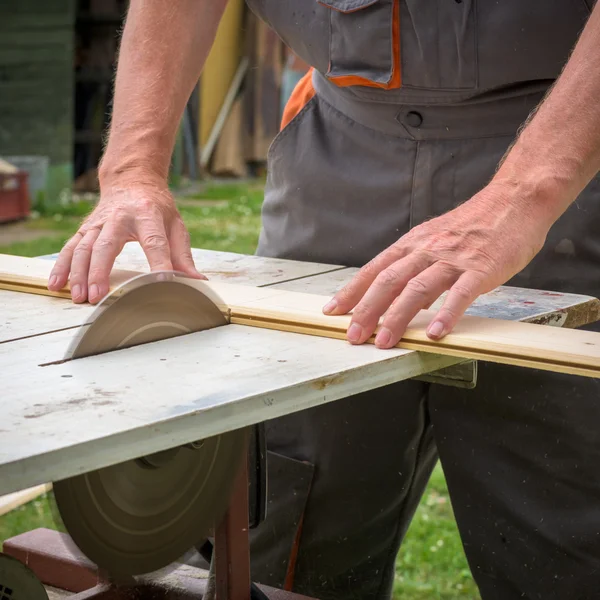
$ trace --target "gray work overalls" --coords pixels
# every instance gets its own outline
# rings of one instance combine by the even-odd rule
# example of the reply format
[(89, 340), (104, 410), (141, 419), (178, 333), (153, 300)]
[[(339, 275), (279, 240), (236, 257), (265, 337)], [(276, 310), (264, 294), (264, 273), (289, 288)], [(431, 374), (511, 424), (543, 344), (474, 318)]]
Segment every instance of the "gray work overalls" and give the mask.
[[(411, 381), (365, 393), (268, 423), (271, 499), (267, 521), (253, 534), (252, 557), (254, 579), (280, 586), (293, 584), (294, 591), (324, 600), (382, 600), (391, 596), (395, 556), (438, 456), (442, 462), (467, 557), (484, 600), (540, 599), (575, 600), (600, 598), (600, 381), (481, 363), (477, 389), (469, 391)], [(485, 186), (520, 126), (557, 77), (591, 12), (593, 0), (249, 0), (249, 4), (314, 71), (306, 103), (292, 115), (270, 147), (262, 230), (258, 255), (360, 266), (424, 220), (454, 208)], [(600, 180), (595, 179), (552, 229), (543, 250), (510, 285), (596, 295), (600, 294)]]

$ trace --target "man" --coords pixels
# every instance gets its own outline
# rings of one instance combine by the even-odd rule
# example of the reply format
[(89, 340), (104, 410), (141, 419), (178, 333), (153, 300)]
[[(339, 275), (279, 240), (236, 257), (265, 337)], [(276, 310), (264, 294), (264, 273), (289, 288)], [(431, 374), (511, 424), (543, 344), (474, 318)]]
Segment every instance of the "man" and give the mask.
[[(448, 333), (476, 296), (504, 283), (598, 295), (600, 276), (600, 151), (600, 11), (589, 0), (252, 0), (249, 5), (277, 31), (289, 47), (315, 69), (299, 84), (287, 108), (282, 130), (271, 146), (259, 254), (364, 267), (324, 310), (336, 314), (355, 309), (347, 339), (359, 345), (371, 335), (379, 317), (387, 311), (376, 345), (383, 349), (395, 344), (414, 315), (448, 290), (447, 298), (427, 331), (436, 340)], [(253, 540), (253, 576), (267, 584), (291, 583), (298, 592), (321, 599), (389, 599), (396, 553), (438, 455), (444, 468), (468, 560), (484, 600), (600, 598), (600, 405), (598, 381), (482, 364), (478, 388), (470, 393), (410, 381), (268, 423), (269, 447), (274, 460), (273, 485), (282, 491)], [(102, 196), (98, 206), (62, 251), (48, 283), (52, 290), (62, 287), (70, 273), (74, 302), (97, 302), (106, 292), (112, 263), (127, 241), (139, 239), (152, 269), (176, 269), (197, 277), (187, 235), (166, 185), (169, 160), (180, 115), (211, 46), (225, 1), (183, 0), (173, 3), (132, 0), (121, 48), (111, 132), (100, 172)]]

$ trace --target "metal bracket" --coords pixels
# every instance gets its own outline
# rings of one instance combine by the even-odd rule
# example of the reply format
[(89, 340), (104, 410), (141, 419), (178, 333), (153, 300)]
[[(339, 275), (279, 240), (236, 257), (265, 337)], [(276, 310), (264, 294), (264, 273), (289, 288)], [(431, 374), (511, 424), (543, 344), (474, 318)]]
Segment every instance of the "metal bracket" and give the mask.
[(477, 361), (468, 360), (415, 378), (415, 380), (442, 385), (467, 389), (472, 389), (476, 387), (478, 370), (477, 365)]

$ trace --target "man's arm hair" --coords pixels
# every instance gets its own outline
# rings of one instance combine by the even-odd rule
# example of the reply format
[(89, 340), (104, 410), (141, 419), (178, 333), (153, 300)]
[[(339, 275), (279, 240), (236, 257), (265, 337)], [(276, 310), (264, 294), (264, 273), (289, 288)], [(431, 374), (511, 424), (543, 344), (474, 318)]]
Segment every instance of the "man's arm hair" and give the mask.
[(100, 183), (109, 186), (145, 179), (158, 179), (166, 181), (178, 126), (186, 104), (200, 75), (213, 43), (227, 0), (131, 0), (123, 32), (116, 75), (112, 119), (106, 148), (99, 170)]
[(516, 140), (502, 161), (494, 180), (509, 184), (524, 192), (523, 196), (543, 202), (547, 208), (548, 217), (554, 222), (571, 204), (600, 169), (600, 3), (597, 3), (574, 49), (561, 74), (543, 101), (532, 114), (522, 128)]

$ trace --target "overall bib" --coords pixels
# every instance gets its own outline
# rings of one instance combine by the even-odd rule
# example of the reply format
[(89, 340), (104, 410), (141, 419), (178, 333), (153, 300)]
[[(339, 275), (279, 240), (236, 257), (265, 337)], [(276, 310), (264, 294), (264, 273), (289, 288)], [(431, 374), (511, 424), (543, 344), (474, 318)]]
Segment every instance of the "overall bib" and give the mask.
[[(324, 600), (384, 600), (391, 596), (396, 554), (437, 459), (441, 459), (468, 561), (484, 600), (540, 599), (577, 600), (600, 598), (600, 381), (495, 365), (481, 364), (477, 388), (469, 391), (408, 381), (295, 414), (267, 423), (270, 467), (268, 518), (252, 535), (252, 566), (254, 579)], [(268, 152), (268, 177), (258, 255), (360, 267), (416, 225), (463, 203), (487, 184), (518, 129), (559, 74), (592, 10), (591, 0), (247, 0), (251, 8), (313, 69), (297, 86), (285, 112), (282, 128)], [(543, 250), (509, 285), (600, 295), (600, 180), (596, 178), (552, 229)]]

